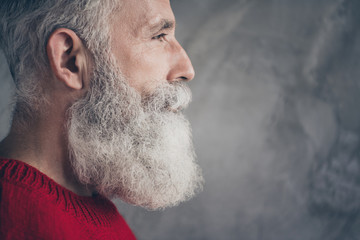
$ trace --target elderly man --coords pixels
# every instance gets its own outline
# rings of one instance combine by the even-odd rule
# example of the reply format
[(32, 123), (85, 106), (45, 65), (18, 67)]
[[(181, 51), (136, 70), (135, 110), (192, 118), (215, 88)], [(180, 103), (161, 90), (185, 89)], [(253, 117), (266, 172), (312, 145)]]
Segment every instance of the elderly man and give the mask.
[(191, 94), (184, 82), (189, 81), (194, 77), (194, 71), (188, 56), (175, 38), (175, 20), (168, 0), (2, 0), (0, 7), (0, 27), (1, 45), (6, 55), (16, 88), (12, 126), (9, 135), (0, 143), (0, 239), (133, 239), (134, 235), (109, 199), (117, 197), (129, 203), (151, 209), (160, 209), (177, 204), (192, 197), (202, 186), (201, 172), (195, 161), (189, 124), (180, 111), (189, 104)]

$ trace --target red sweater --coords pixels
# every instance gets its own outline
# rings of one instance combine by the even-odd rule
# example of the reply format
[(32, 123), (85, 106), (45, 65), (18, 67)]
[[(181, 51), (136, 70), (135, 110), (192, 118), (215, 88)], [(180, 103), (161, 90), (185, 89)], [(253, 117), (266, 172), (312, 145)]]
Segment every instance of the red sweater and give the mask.
[(36, 169), (24, 163), (19, 161), (0, 158), (0, 240), (29, 239), (42, 239), (46, 240), (51, 239), (100, 239), (104, 240), (109, 239), (135, 239), (134, 235), (111, 201), (99, 195), (88, 197), (79, 196), (72, 192), (64, 188)]

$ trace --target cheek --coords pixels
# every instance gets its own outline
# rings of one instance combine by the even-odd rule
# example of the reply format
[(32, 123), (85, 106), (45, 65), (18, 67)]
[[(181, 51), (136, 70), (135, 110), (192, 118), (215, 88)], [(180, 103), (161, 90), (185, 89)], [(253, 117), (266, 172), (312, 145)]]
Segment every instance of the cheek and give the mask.
[(168, 69), (168, 64), (167, 59), (164, 53), (160, 52), (150, 51), (152, 52), (145, 53), (140, 56), (139, 55), (138, 63), (139, 71), (143, 72), (143, 74), (149, 76), (149, 75), (154, 77), (159, 78), (163, 77), (165, 80), (166, 73), (167, 67)]
[(166, 82), (166, 77), (169, 70), (168, 58), (166, 52), (162, 51), (155, 51), (158, 49), (150, 49), (152, 50), (142, 52), (133, 56), (129, 60), (126, 64), (127, 68), (126, 70), (130, 85), (141, 91), (149, 90), (156, 87), (158, 84)]
[(116, 41), (112, 42), (112, 49), (120, 70), (128, 81), (130, 85), (140, 92), (153, 89), (159, 84), (166, 81), (169, 70), (169, 55), (170, 50), (166, 43), (154, 42), (145, 43), (140, 41), (125, 39), (122, 41)]

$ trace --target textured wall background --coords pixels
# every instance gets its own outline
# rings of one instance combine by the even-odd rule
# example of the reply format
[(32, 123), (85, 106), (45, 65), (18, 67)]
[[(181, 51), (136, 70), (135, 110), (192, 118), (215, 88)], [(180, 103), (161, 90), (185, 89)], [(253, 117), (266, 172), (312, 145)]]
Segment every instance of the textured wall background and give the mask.
[[(197, 75), (190, 85), (193, 90), (194, 100), (187, 113), (193, 125), (193, 135), (199, 161), (204, 171), (206, 182), (204, 191), (192, 200), (177, 207), (160, 212), (149, 212), (117, 201), (118, 206), (139, 239), (215, 239), (272, 240), (341, 240), (360, 239), (360, 162), (359, 158), (360, 138), (360, 79), (360, 1), (354, 0), (173, 0), (172, 4), (178, 21), (177, 36), (188, 52), (193, 62)], [(10, 96), (12, 87), (5, 61), (1, 56), (0, 65), (1, 88), (0, 93), (0, 137), (4, 137), (8, 129)]]

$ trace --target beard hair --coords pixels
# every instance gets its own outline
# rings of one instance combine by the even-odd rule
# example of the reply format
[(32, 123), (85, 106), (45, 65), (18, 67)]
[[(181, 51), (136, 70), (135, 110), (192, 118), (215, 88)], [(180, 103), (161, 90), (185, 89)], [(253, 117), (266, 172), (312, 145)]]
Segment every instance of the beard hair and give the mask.
[(176, 205), (190, 198), (202, 188), (203, 179), (201, 171), (195, 160), (190, 127), (189, 123), (179, 110), (186, 107), (191, 100), (191, 93), (188, 87), (182, 83), (168, 83), (162, 84), (152, 93), (142, 95), (129, 85), (117, 66), (113, 56), (106, 58), (96, 53), (94, 59), (95, 65), (88, 93), (81, 99), (76, 101), (69, 109), (69, 118), (67, 123), (69, 152), (74, 174), (82, 184), (96, 189), (97, 192), (109, 198), (119, 198), (129, 203), (149, 209), (159, 209)]

